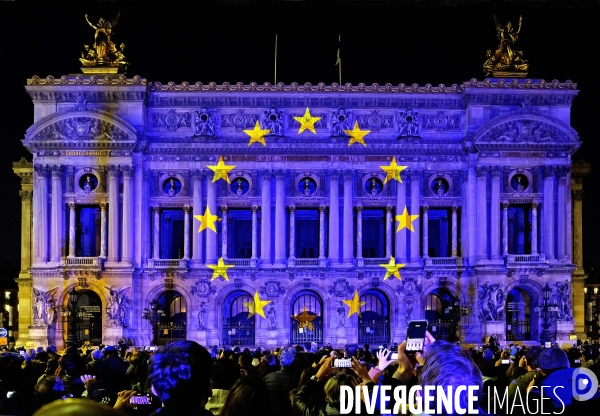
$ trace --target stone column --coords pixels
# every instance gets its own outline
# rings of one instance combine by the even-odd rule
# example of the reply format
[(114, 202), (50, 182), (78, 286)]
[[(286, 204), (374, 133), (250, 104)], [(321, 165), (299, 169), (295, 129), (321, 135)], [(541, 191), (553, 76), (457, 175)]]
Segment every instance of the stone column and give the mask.
[(271, 218), (271, 172), (267, 171), (260, 171), (261, 181), (261, 211), (262, 209), (261, 218), (261, 253), (260, 257), (262, 265), (271, 265)]
[[(401, 215), (406, 207), (406, 186), (404, 182), (407, 178), (406, 170), (399, 173), (403, 182), (396, 181), (396, 207), (395, 212), (396, 216)], [(407, 263), (407, 241), (406, 230), (402, 230), (401, 232), (395, 232), (395, 258), (398, 263)], [(395, 220), (391, 223), (393, 231), (397, 229)]]
[(546, 260), (551, 261), (555, 259), (554, 242), (555, 242), (554, 209), (554, 177), (556, 169), (552, 166), (544, 166), (542, 171), (543, 173), (543, 190), (544, 194), (543, 198), (544, 212), (544, 216), (543, 220), (544, 224), (544, 248)]
[(567, 223), (566, 219), (567, 215), (566, 188), (566, 181), (569, 168), (565, 166), (559, 166), (556, 171), (558, 192), (557, 197), (557, 229), (556, 233), (557, 239), (557, 259), (560, 261), (564, 261), (568, 260), (567, 251)]
[(106, 209), (107, 207), (105, 203), (100, 203), (101, 215), (101, 234), (100, 257), (106, 259), (107, 255), (107, 211)]
[[(193, 185), (193, 205), (192, 216), (201, 216), (204, 212), (202, 205), (202, 201), (203, 197), (202, 192), (202, 181), (204, 176), (204, 172), (200, 170), (192, 171)], [(192, 264), (197, 265), (202, 264), (203, 250), (202, 239), (203, 233), (198, 232), (199, 226), (196, 228), (197, 224), (194, 223), (193, 243), (192, 254)]]
[(502, 252), (503, 256), (508, 256), (508, 214), (509, 202), (503, 202), (502, 205)]
[[(206, 264), (217, 264), (218, 258), (217, 233), (208, 228), (204, 231), (206, 240)], [(218, 215), (217, 196), (217, 184), (207, 179), (207, 207), (210, 209), (211, 215)], [(217, 223), (215, 220), (215, 228), (217, 228)]]
[(502, 168), (498, 166), (491, 167), (491, 198), (490, 203), (491, 207), (490, 210), (491, 220), (490, 224), (491, 248), (491, 259), (497, 261), (501, 259), (500, 246), (501, 239), (500, 236), (500, 176), (502, 172)]
[[(411, 184), (411, 193), (410, 210), (409, 214), (415, 215), (420, 213), (420, 184), (422, 173), (420, 170), (410, 170)], [(418, 262), (420, 258), (419, 254), (420, 226), (419, 218), (412, 223), (414, 231), (410, 235), (410, 263)]]
[(469, 167), (467, 171), (467, 198), (466, 196), (467, 204), (466, 214), (467, 222), (462, 225), (467, 227), (467, 231), (468, 241), (467, 245), (468, 261), (469, 266), (474, 266), (476, 262), (477, 244), (477, 209), (476, 202), (477, 188), (475, 163), (477, 163), (477, 155), (473, 153), (469, 153)]
[(451, 235), (451, 257), (458, 257), (458, 229), (457, 214), (458, 206), (451, 206), (451, 220), (452, 224)]
[(362, 234), (362, 214), (363, 206), (356, 206), (356, 258), (357, 266), (360, 267), (364, 266), (364, 261), (362, 251), (363, 253)]
[(286, 224), (285, 185), (286, 171), (278, 171), (275, 173), (276, 181), (276, 190), (275, 213), (275, 264), (281, 267), (285, 267), (287, 263), (286, 254)]
[(385, 257), (388, 258), (392, 257), (392, 233), (393, 225), (392, 214), (393, 206), (386, 206), (386, 224), (385, 228), (386, 236), (386, 252)]
[(429, 257), (428, 250), (429, 246), (428, 245), (428, 211), (429, 207), (427, 206), (423, 206), (423, 214), (422, 218), (423, 222), (422, 237), (422, 256), (423, 258), (427, 258)]
[(320, 238), (319, 245), (319, 259), (325, 259), (325, 242), (326, 244), (325, 235), (325, 216), (326, 206), (319, 206), (319, 240)]
[(51, 261), (57, 263), (61, 261), (63, 246), (63, 209), (62, 194), (63, 167), (60, 165), (55, 165), (51, 167), (52, 179), (52, 208), (51, 231)]
[(109, 165), (107, 168), (107, 174), (109, 178), (109, 213), (108, 236), (109, 243), (108, 246), (108, 257), (107, 262), (116, 263), (119, 261), (119, 168), (114, 165)]
[(258, 206), (255, 205), (251, 206), (252, 216), (252, 224), (251, 257), (251, 263), (253, 267), (256, 267), (256, 263), (258, 259), (258, 218), (257, 219)]
[[(32, 232), (31, 228), (32, 220), (32, 213), (31, 209), (33, 192), (30, 185), (28, 190), (21, 190), (19, 194), (21, 198), (21, 204), (22, 208), (21, 213), (21, 265), (20, 272), (29, 275), (28, 271), (31, 266), (31, 242)], [(31, 178), (28, 178), (29, 184), (31, 184)]]
[(295, 206), (290, 206), (288, 207), (290, 215), (288, 220), (290, 221), (289, 226), (289, 248), (288, 267), (295, 267), (295, 252), (296, 248), (295, 237)]
[(184, 213), (184, 256), (183, 254), (184, 259), (189, 260), (190, 258), (190, 213), (191, 209), (188, 205), (183, 207)]
[(353, 187), (354, 171), (350, 170), (346, 170), (343, 172), (344, 184), (343, 221), (343, 266), (350, 267), (354, 265), (353, 244), (354, 240), (353, 231)]
[(76, 204), (72, 203), (69, 203), (69, 250), (68, 257), (75, 257), (76, 243)]
[(339, 171), (335, 170), (329, 170), (330, 188), (329, 224), (328, 255), (331, 265), (340, 263), (339, 243)]
[(34, 195), (34, 203), (36, 207), (34, 214), (35, 223), (34, 228), (34, 235), (37, 241), (34, 245), (37, 249), (35, 259), (35, 263), (44, 263), (48, 262), (48, 248), (49, 238), (48, 233), (49, 229), (48, 206), (48, 177), (49, 171), (47, 166), (39, 165), (35, 165), (36, 177), (36, 191)]
[(152, 207), (153, 213), (153, 259), (160, 259), (160, 207)]
[(487, 251), (487, 240), (488, 236), (487, 223), (487, 193), (486, 185), (488, 168), (483, 166), (478, 166), (476, 170), (477, 178), (477, 260), (488, 260)]
[(228, 206), (221, 206), (222, 216), (222, 228), (221, 232), (222, 244), (222, 252), (221, 256), (224, 260), (228, 258)]
[(584, 190), (580, 189), (572, 189), (573, 209), (573, 262), (576, 266), (576, 270), (583, 274), (583, 260), (582, 237), (583, 232), (582, 221), (582, 201), (584, 194)]
[(583, 264), (582, 237), (582, 201), (584, 194), (584, 190), (580, 189), (582, 177), (574, 179), (580, 183), (576, 183), (577, 189), (572, 189), (572, 196), (574, 205), (573, 210), (573, 262), (576, 266), (572, 278), (572, 297), (573, 313), (575, 324), (574, 330), (576, 334), (585, 334), (585, 322), (584, 309), (585, 305), (583, 289), (584, 289), (584, 281), (587, 277), (584, 271)]
[(538, 255), (538, 228), (537, 224), (538, 220), (538, 214), (537, 210), (538, 206), (538, 203), (534, 202), (532, 204), (532, 226), (531, 249), (531, 255)]
[(124, 262), (133, 263), (134, 225), (134, 218), (133, 202), (135, 166), (130, 166), (127, 165), (120, 167), (123, 174), (123, 212), (122, 216), (123, 220), (122, 227), (122, 240), (123, 244), (122, 251), (122, 261)]

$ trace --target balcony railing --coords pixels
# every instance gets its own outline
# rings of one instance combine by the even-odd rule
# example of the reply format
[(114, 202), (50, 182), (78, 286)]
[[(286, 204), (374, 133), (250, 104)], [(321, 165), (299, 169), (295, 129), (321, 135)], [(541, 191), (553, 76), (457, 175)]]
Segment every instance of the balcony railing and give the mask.
[(306, 266), (315, 267), (319, 267), (320, 263), (318, 258), (296, 258), (295, 261), (295, 266), (298, 267), (308, 267)]
[(178, 268), (183, 269), (188, 267), (188, 259), (148, 259), (148, 268)]
[(364, 266), (379, 266), (382, 264), (388, 264), (389, 262), (389, 258), (364, 258), (363, 261)]
[(241, 259), (228, 259), (224, 260), (225, 264), (227, 265), (241, 267), (250, 267), (251, 265), (251, 259), (245, 258)]
[(89, 267), (93, 268), (94, 267), (101, 268), (103, 263), (104, 259), (100, 257), (62, 257), (62, 264), (67, 267), (71, 266), (76, 267)]
[(425, 267), (461, 267), (463, 264), (463, 259), (460, 257), (441, 257), (431, 258), (427, 257), (429, 258), (425, 258)]
[(508, 255), (506, 258), (507, 263), (537, 263), (541, 261), (543, 262), (545, 260), (543, 256), (539, 255), (535, 255), (527, 254), (525, 255)]

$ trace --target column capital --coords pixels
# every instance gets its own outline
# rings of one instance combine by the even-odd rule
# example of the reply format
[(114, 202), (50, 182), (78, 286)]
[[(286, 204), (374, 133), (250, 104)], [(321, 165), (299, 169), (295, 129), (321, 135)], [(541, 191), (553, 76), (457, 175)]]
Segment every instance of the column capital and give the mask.
[(503, 172), (503, 167), (501, 166), (491, 166), (490, 169), (490, 171), (492, 178), (499, 178)]
[(74, 203), (70, 203), (68, 204), (70, 211), (75, 211), (76, 207), (76, 204)]
[(457, 206), (452, 206), (451, 208), (451, 212), (454, 214), (455, 213), (457, 213), (459, 207)]
[(106, 211), (106, 205), (107, 207), (106, 203), (101, 203), (99, 204), (101, 211)]
[(284, 181), (287, 175), (287, 172), (284, 170), (276, 170), (274, 173), (274, 175), (276, 179), (276, 181), (280, 182)]
[(190, 206), (184, 206), (183, 209), (185, 214), (189, 214), (192, 209)]
[(62, 178), (64, 174), (64, 170), (62, 165), (54, 165), (50, 166), (50, 171), (52, 175), (52, 177), (57, 177)]
[(406, 169), (404, 169), (399, 173), (401, 180), (401, 182), (396, 182), (398, 183), (402, 183), (402, 181), (404, 181), (408, 179), (410, 175), (410, 171)]
[(565, 178), (570, 172), (570, 166), (557, 166), (556, 169), (556, 174), (558, 178)]
[(502, 207), (504, 210), (508, 210), (509, 204), (509, 202), (503, 201), (502, 203)]
[(532, 202), (532, 208), (533, 210), (537, 210), (537, 209), (539, 205), (539, 203), (537, 202)]
[(393, 206), (388, 205), (385, 207), (386, 213), (391, 213), (393, 209)]
[(339, 181), (340, 171), (335, 169), (331, 169), (333, 170), (328, 170), (329, 179), (332, 180)]
[(228, 210), (228, 206), (224, 205), (226, 206), (221, 206), (220, 208), (223, 213), (226, 214), (227, 214)]
[(255, 214), (258, 212), (259, 208), (258, 206), (254, 205), (252, 205), (251, 208), (252, 213)]
[(490, 170), (488, 166), (476, 166), (475, 171), (476, 169), (476, 175), (478, 178), (487, 176), (487, 175), (489, 171)]
[(115, 165), (106, 165), (106, 170), (109, 177), (118, 177), (119, 175), (120, 170), (119, 166)]
[(32, 191), (24, 190), (20, 190), (19, 193), (20, 198), (21, 196), (22, 201), (31, 201), (31, 200), (33, 193)]
[(411, 180), (420, 180), (422, 176), (422, 170), (416, 169), (410, 169), (410, 171), (406, 174), (410, 176)]
[(320, 207), (319, 205), (319, 211), (321, 214), (325, 212), (327, 210), (327, 206), (325, 206), (321, 205)]
[(357, 205), (359, 206), (355, 206), (354, 209), (355, 209), (357, 213), (362, 213), (363, 207), (362, 205)]
[(543, 166), (542, 169), (542, 175), (544, 179), (547, 179), (553, 177), (556, 173), (556, 167), (554, 166)]
[(144, 170), (143, 172), (143, 176), (144, 182), (148, 183), (151, 180), (152, 176), (152, 171), (150, 170)]
[(343, 170), (342, 173), (345, 182), (352, 181), (354, 178), (354, 174), (355, 174), (353, 170)]
[(262, 180), (270, 180), (273, 174), (271, 170), (260, 170), (259, 173), (261, 177)]
[(427, 213), (429, 209), (429, 206), (427, 205), (423, 205), (422, 208), (424, 213)]
[(292, 205), (293, 206), (288, 206), (288, 208), (289, 212), (293, 214), (294, 212), (295, 214), (295, 211), (296, 207)]
[(204, 170), (200, 169), (195, 169), (197, 170), (192, 170), (190, 173), (194, 181), (195, 180), (201, 180), (204, 178), (205, 174)]
[(34, 164), (34, 169), (38, 177), (48, 177), (50, 173), (50, 171), (48, 165), (36, 164), (35, 166)]
[(572, 196), (574, 200), (576, 200), (581, 201), (583, 198), (585, 193), (583, 189), (578, 189), (580, 190), (572, 190)]
[(158, 206), (153, 206), (152, 209), (153, 213), (157, 214), (160, 213), (160, 207)]
[(121, 166), (121, 172), (122, 172), (124, 177), (128, 177), (130, 178), (134, 177), (136, 167), (132, 165), (123, 165), (125, 166)]

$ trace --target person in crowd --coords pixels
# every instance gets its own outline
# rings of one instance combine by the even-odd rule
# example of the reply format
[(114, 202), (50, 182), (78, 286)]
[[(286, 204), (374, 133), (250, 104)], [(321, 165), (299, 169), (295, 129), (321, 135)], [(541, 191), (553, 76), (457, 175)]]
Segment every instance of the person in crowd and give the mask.
[(260, 363), (258, 367), (257, 373), (262, 377), (264, 377), (269, 374), (279, 370), (280, 368), (278, 362), (276, 358), (273, 354), (266, 354), (260, 358)]
[(42, 407), (35, 412), (32, 416), (79, 416), (83, 415), (88, 416), (127, 416), (127, 414), (121, 411), (102, 404), (97, 403), (93, 401), (84, 399), (68, 399), (64, 400), (54, 401)]
[(298, 378), (296, 374), (292, 369), (297, 354), (294, 348), (289, 348), (281, 351), (279, 358), (281, 369), (266, 375), (264, 379), (269, 395), (269, 400), (272, 415), (283, 414), (292, 414), (292, 407), (288, 397), (289, 393), (298, 383)]
[(53, 376), (48, 376), (42, 378), (36, 385), (34, 391), (34, 403), (32, 403), (33, 410), (36, 410), (43, 406), (56, 400), (67, 398), (67, 392), (64, 384), (60, 378)]
[[(221, 416), (234, 416), (257, 415), (265, 415), (265, 403), (271, 398), (266, 385), (263, 379), (257, 376), (249, 376), (238, 379), (229, 392), (225, 403), (221, 411)], [(292, 415), (280, 409), (277, 414), (280, 415)]]
[(219, 359), (214, 362), (211, 381), (212, 385), (212, 396), (208, 398), (208, 401), (205, 407), (208, 410), (215, 416), (219, 416), (229, 393), (233, 386), (240, 377), (240, 366), (232, 360), (226, 359)]

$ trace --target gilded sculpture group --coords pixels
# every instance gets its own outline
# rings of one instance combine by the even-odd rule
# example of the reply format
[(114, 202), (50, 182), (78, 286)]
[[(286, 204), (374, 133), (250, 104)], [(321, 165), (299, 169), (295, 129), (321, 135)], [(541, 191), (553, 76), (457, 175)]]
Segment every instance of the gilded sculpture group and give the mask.
[(117, 48), (115, 44), (111, 40), (112, 29), (117, 23), (119, 15), (111, 22), (100, 18), (96, 26), (90, 22), (87, 15), (85, 15), (86, 22), (96, 31), (94, 43), (91, 47), (88, 45), (84, 45), (86, 49), (86, 54), (82, 53), (80, 60), (84, 67), (100, 67), (104, 66), (113, 67), (117, 67), (124, 70), (127, 65), (123, 51), (125, 47), (123, 43)]

